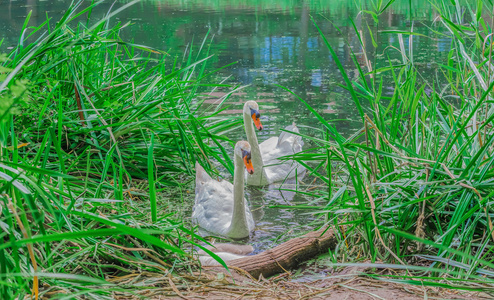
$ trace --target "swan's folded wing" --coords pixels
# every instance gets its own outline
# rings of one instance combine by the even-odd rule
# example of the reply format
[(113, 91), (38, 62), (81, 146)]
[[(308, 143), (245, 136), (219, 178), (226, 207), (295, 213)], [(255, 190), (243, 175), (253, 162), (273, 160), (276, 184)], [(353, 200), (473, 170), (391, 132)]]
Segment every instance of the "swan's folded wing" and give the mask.
[[(267, 140), (266, 140), (259, 145), (260, 150), (262, 159), (265, 164), (267, 162), (266, 158), (268, 157), (272, 157), (276, 158), (279, 154), (277, 148), (278, 138), (276, 137), (272, 137)], [(254, 172), (256, 171), (255, 169)]]
[[(296, 126), (294, 122), (292, 125), (287, 126), (284, 130), (280, 135), (277, 142), (277, 147), (279, 147), (283, 144), (288, 143), (294, 151), (295, 153), (301, 151), (303, 144), (302, 137), (298, 135), (294, 134), (295, 133), (299, 133), (299, 130), (297, 126)], [(286, 131), (291, 131), (289, 132)]]
[(291, 137), (287, 139), (283, 143), (279, 143), (276, 138), (271, 138), (264, 142), (260, 145), (262, 158), (265, 166), (273, 164), (278, 164), (282, 163), (282, 160), (278, 160), (280, 157), (292, 155), (296, 153), (301, 151), (301, 144), (292, 144), (294, 139)]
[(214, 233), (225, 234), (231, 222), (231, 216), (233, 209), (233, 185), (225, 180), (221, 181), (211, 180), (201, 184), (196, 184), (196, 191), (195, 204), (193, 208), (192, 218), (203, 228)]
[(286, 134), (279, 137), (284, 139), (284, 141), (280, 143), (279, 141), (267, 143), (270, 139), (260, 145), (263, 161), (265, 165), (264, 170), (267, 178), (269, 178), (269, 182), (274, 182), (283, 181), (288, 178), (301, 175), (305, 168), (298, 163), (290, 159), (280, 159), (280, 157), (288, 156), (301, 152), (303, 143), (300, 136), (286, 132), (282, 132)]

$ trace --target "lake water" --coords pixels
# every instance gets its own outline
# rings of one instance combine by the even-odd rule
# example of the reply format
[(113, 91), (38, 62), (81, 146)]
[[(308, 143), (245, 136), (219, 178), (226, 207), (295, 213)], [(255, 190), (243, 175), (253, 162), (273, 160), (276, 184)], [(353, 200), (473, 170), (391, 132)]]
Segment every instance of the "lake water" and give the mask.
[[(315, 125), (306, 107), (289, 93), (274, 85), (279, 84), (288, 88), (304, 99), (328, 120), (341, 120), (334, 123), (340, 131), (346, 132), (360, 126), (356, 121), (357, 111), (353, 102), (344, 89), (339, 86), (342, 82), (341, 77), (334, 61), (311, 20), (312, 16), (338, 54), (351, 79), (357, 74), (349, 52), (351, 47), (364, 70), (364, 60), (357, 36), (349, 20), (353, 19), (368, 50), (366, 55), (375, 67), (389, 66), (388, 56), (396, 63), (401, 61), (397, 33), (380, 34), (377, 52), (372, 45), (372, 39), (367, 26), (373, 31), (398, 30), (409, 31), (412, 24), (409, 20), (409, 1), (396, 1), (380, 18), (380, 28), (375, 28), (370, 17), (360, 15), (355, 1), (273, 1), (269, 4), (258, 1), (175, 1), (143, 1), (132, 6), (117, 15), (116, 20), (124, 22), (130, 21), (135, 24), (122, 32), (123, 39), (130, 40), (166, 51), (173, 57), (183, 55), (186, 48), (193, 44), (199, 46), (209, 30), (211, 50), (210, 71), (234, 62), (237, 64), (221, 71), (217, 76), (218, 81), (227, 79), (228, 84), (249, 85), (230, 99), (228, 113), (237, 113), (241, 108), (241, 103), (247, 100), (258, 100), (266, 128), (260, 135), (271, 136), (294, 121), (301, 125)], [(12, 1), (0, 0), (0, 37), (5, 39), (0, 49), (4, 51), (18, 42), (22, 26), (28, 13), (32, 11), (29, 25), (39, 25), (49, 16), (58, 19), (71, 2), (66, 0), (28, 1)], [(414, 31), (428, 36), (413, 36), (414, 63), (433, 74), (435, 61), (449, 50), (450, 40), (432, 33), (437, 15), (427, 1), (412, 1)], [(94, 20), (124, 4), (108, 2), (95, 7), (92, 16)], [(407, 52), (409, 40), (405, 35), (404, 41)], [(220, 97), (221, 93), (212, 96)]]
[[(289, 93), (275, 85), (283, 85), (304, 99), (326, 119), (331, 121), (342, 134), (346, 135), (360, 126), (357, 120), (358, 112), (348, 93), (340, 86), (342, 79), (334, 60), (313, 23), (312, 18), (322, 30), (348, 72), (349, 78), (356, 78), (356, 69), (351, 58), (351, 50), (355, 51), (358, 62), (367, 71), (357, 34), (349, 20), (353, 19), (367, 49), (367, 57), (375, 68), (389, 66), (389, 60), (396, 64), (401, 62), (397, 33), (382, 32), (392, 30), (409, 31), (413, 25), (413, 31), (427, 36), (413, 36), (414, 63), (433, 79), (436, 75), (433, 62), (448, 54), (451, 39), (434, 33), (437, 14), (427, 1), (411, 1), (398, 0), (384, 13), (379, 18), (379, 28), (374, 27), (371, 17), (358, 13), (361, 9), (359, 1), (264, 1), (215, 1), (183, 0), (161, 1), (152, 0), (139, 2), (120, 13), (115, 21), (135, 23), (121, 33), (123, 38), (166, 51), (173, 57), (180, 56), (192, 45), (199, 46), (209, 31), (210, 53), (215, 55), (209, 61), (211, 71), (234, 62), (238, 63), (219, 71), (213, 80), (246, 87), (228, 100), (226, 114), (239, 114), (245, 101), (256, 100), (260, 105), (264, 130), (258, 134), (260, 142), (279, 133), (281, 129), (295, 121), (303, 133), (316, 134), (309, 126), (318, 127), (317, 122), (304, 105)], [(252, 241), (258, 251), (272, 246), (272, 241), (292, 227), (301, 226), (296, 232), (310, 229), (309, 222), (314, 218), (303, 211), (268, 207), (274, 205), (306, 204), (310, 199), (298, 195), (288, 194), (284, 199), (274, 187), (264, 189), (248, 188), (257, 220), (257, 228)], [(18, 42), (20, 31), (27, 15), (32, 10), (29, 26), (40, 25), (48, 16), (58, 19), (71, 2), (66, 0), (28, 1), (10, 1), (0, 0), (0, 38), (4, 39), (0, 52), (5, 52)], [(103, 3), (94, 9), (92, 19), (97, 19), (127, 2)], [(207, 101), (211, 105), (227, 91), (217, 91)], [(369, 30), (380, 33), (374, 49), (372, 36)], [(243, 132), (231, 133), (233, 139), (242, 138)], [(404, 41), (405, 49), (409, 51), (409, 38), (405, 36)], [(384, 89), (384, 95), (392, 95), (392, 89)]]

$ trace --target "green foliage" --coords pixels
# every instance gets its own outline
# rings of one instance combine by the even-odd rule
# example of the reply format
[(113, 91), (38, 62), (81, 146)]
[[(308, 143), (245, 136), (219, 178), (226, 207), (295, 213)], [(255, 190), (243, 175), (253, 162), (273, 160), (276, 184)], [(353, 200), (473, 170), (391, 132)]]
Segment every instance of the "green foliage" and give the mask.
[[(135, 281), (121, 287), (110, 283), (108, 274), (121, 278), (143, 271), (161, 276), (177, 269), (188, 269), (191, 246), (202, 240), (192, 232), (187, 224), (173, 215), (179, 204), (164, 200), (163, 192), (184, 189), (185, 185), (175, 177), (191, 173), (195, 160), (212, 169), (210, 158), (232, 173), (233, 166), (223, 145), (230, 142), (223, 134), (238, 127), (240, 123), (229, 118), (218, 118), (218, 110), (205, 117), (199, 110), (202, 94), (221, 86), (208, 82), (207, 63), (210, 56), (206, 37), (199, 48), (179, 59), (156, 49), (123, 41), (118, 33), (130, 24), (109, 25), (111, 19), (121, 8), (91, 26), (89, 21), (77, 23), (80, 17), (89, 16), (97, 2), (82, 10), (80, 1), (69, 9), (57, 23), (49, 19), (37, 28), (27, 27), (30, 15), (26, 18), (18, 46), (8, 54), (0, 56), (0, 250), (0, 295), (10, 298), (24, 298), (32, 293), (47, 297), (64, 294), (69, 297), (111, 298), (113, 292), (143, 288)], [(386, 279), (442, 287), (444, 278), (450, 279), (454, 288), (467, 289), (465, 279), (476, 283), (481, 291), (492, 287), (494, 238), (491, 207), (494, 191), (494, 149), (492, 61), (491, 28), (483, 15), (493, 10), (491, 5), (476, 1), (465, 13), (456, 1), (432, 3), (440, 15), (435, 33), (451, 38), (452, 49), (446, 61), (437, 63), (438, 74), (430, 81), (413, 61), (413, 38), (424, 36), (412, 31), (380, 31), (379, 22), (384, 11), (397, 5), (408, 9), (422, 4), (412, 1), (378, 1), (359, 6), (364, 16), (360, 25), (351, 22), (361, 44), (363, 60), (351, 53), (358, 77), (349, 76), (322, 30), (318, 29), (344, 79), (345, 87), (359, 112), (362, 128), (350, 137), (344, 136), (305, 101), (300, 99), (322, 124), (318, 136), (303, 136), (317, 146), (294, 156), (325, 184), (320, 190), (305, 192), (327, 200), (326, 206), (316, 208), (339, 233), (340, 243), (331, 255), (333, 262), (352, 255), (372, 262), (383, 261), (388, 268), (404, 268), (411, 272), (407, 277), (390, 276)], [(365, 57), (372, 44), (376, 55), (399, 49), (403, 62), (380, 66)], [(381, 34), (397, 34), (399, 44), (385, 49), (380, 46)], [(391, 97), (382, 93), (385, 86), (394, 87)], [(404, 36), (409, 36), (409, 49), (405, 49)], [(412, 267), (419, 260), (429, 266)], [(371, 33), (366, 42), (361, 32)], [(39, 281), (50, 288), (38, 289)]]
[[(446, 61), (436, 63), (437, 72), (431, 80), (413, 61), (413, 25), (408, 32), (397, 32), (399, 45), (393, 45), (383, 52), (400, 50), (403, 59), (402, 64), (382, 66), (365, 59), (366, 45), (380, 40), (380, 35), (391, 33), (376, 31), (379, 15), (389, 6), (379, 1), (371, 15), (360, 26), (371, 32), (371, 41), (363, 42), (358, 28), (354, 26), (361, 43), (365, 64), (352, 51), (351, 56), (360, 76), (351, 83), (346, 71), (324, 36), (324, 32), (318, 28), (344, 78), (345, 86), (361, 113), (362, 128), (350, 137), (342, 137), (331, 124), (300, 99), (321, 122), (320, 137), (303, 136), (319, 146), (297, 155), (297, 159), (308, 167), (309, 173), (316, 175), (329, 185), (329, 189), (323, 188), (313, 195), (328, 199), (327, 206), (318, 210), (340, 234), (341, 242), (336, 251), (340, 255), (358, 254), (359, 258), (401, 264), (405, 269), (419, 261), (430, 264), (427, 268), (409, 278), (420, 279), (421, 284), (436, 286), (444, 278), (482, 281), (484, 291), (491, 289), (493, 282), (494, 237), (491, 206), (494, 194), (494, 129), (492, 122), (494, 118), (491, 49), (490, 37), (492, 33), (480, 13), (471, 9), (472, 22), (466, 24), (465, 17), (456, 0), (452, 5), (444, 1), (434, 4), (440, 15), (435, 33), (451, 37), (451, 52)], [(492, 11), (492, 4), (477, 3), (477, 11), (485, 5), (483, 12)], [(384, 96), (383, 86), (393, 86), (393, 95)], [(403, 35), (409, 35), (409, 50), (404, 49)], [(459, 284), (451, 283), (458, 289), (469, 288)]]
[[(90, 14), (97, 2), (82, 10), (80, 1), (68, 10), (57, 23), (49, 19), (37, 28), (25, 28), (18, 46), (7, 55), (0, 56), (0, 238), (0, 295), (9, 298), (23, 298), (32, 293), (39, 294), (38, 280), (52, 288), (41, 290), (41, 297), (54, 293), (77, 293), (77, 297), (110, 295), (113, 291), (122, 289), (108, 282), (107, 274), (122, 276), (130, 274), (137, 269), (166, 274), (177, 268), (189, 268), (190, 253), (184, 251), (201, 238), (190, 231), (189, 225), (176, 217), (160, 195), (168, 189), (183, 185), (173, 177), (181, 174), (190, 174), (196, 159), (208, 166), (207, 157), (213, 157), (231, 171), (231, 162), (221, 143), (230, 142), (222, 133), (236, 128), (240, 123), (229, 118), (216, 119), (217, 110), (211, 117), (202, 117), (197, 110), (202, 103), (200, 95), (220, 86), (208, 83), (206, 37), (201, 47), (195, 47), (181, 60), (159, 50), (123, 41), (118, 32), (130, 24), (111, 25), (110, 18), (121, 9), (109, 14), (90, 27), (75, 20)], [(140, 179), (149, 180), (149, 194), (133, 192)], [(25, 39), (40, 36), (34, 43), (27, 43)], [(92, 283), (104, 283), (100, 288), (88, 287)]]

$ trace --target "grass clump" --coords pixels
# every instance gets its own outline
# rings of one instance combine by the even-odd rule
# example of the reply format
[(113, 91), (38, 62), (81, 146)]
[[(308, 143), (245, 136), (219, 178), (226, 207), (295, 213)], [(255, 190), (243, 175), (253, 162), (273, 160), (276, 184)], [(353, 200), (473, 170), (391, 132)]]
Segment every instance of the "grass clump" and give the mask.
[[(324, 126), (319, 137), (309, 137), (318, 147), (299, 154), (299, 161), (327, 184), (328, 188), (318, 190), (317, 196), (327, 197), (327, 206), (318, 209), (338, 231), (341, 239), (339, 247), (332, 253), (335, 263), (355, 258), (388, 263), (383, 267), (407, 269), (407, 276), (380, 276), (386, 280), (401, 279), (414, 284), (470, 289), (472, 284), (479, 290), (490, 290), (494, 282), (493, 246), (494, 242), (492, 202), (494, 194), (494, 150), (492, 56), (492, 27), (485, 18), (492, 18), (492, 4), (480, 2), (463, 13), (458, 1), (432, 2), (440, 16), (433, 29), (437, 36), (451, 38), (451, 48), (445, 60), (434, 63), (434, 76), (424, 74), (423, 69), (415, 64), (413, 56), (414, 22), (410, 19), (410, 30), (406, 32), (384, 32), (380, 30), (380, 16), (392, 4), (379, 1), (363, 11), (362, 24), (354, 26), (361, 48), (353, 50), (351, 54), (358, 76), (352, 80), (322, 31), (318, 28), (342, 75), (347, 89), (359, 111), (362, 128), (349, 137), (344, 137), (326, 120), (301, 99)], [(397, 45), (376, 46), (390, 34), (398, 36)], [(382, 92), (385, 86), (393, 86), (393, 92), (389, 95)], [(402, 59), (398, 65), (391, 59), (397, 52)], [(367, 60), (370, 51), (374, 51), (374, 61)], [(361, 31), (369, 31), (366, 41)], [(408, 48), (403, 42), (408, 37)], [(362, 53), (360, 58), (353, 51)]]
[[(217, 119), (215, 112), (206, 118), (196, 111), (201, 104), (201, 94), (222, 86), (207, 82), (206, 64), (209, 55), (205, 40), (194, 54), (191, 50), (181, 60), (159, 50), (123, 41), (118, 33), (130, 24), (112, 24), (111, 17), (134, 2), (127, 4), (94, 23), (90, 18), (91, 11), (99, 2), (82, 9), (81, 2), (73, 6), (56, 22), (49, 18), (37, 28), (27, 27), (29, 16), (26, 20), (18, 46), (9, 53), (0, 55), (0, 241), (0, 295), (9, 298), (22, 298), (32, 293), (36, 296), (104, 297), (131, 287), (137, 294), (141, 288), (134, 282), (118, 287), (108, 280), (132, 274), (137, 270), (159, 274), (170, 274), (177, 268), (190, 269), (188, 245), (195, 245), (194, 239), (199, 239), (183, 221), (174, 217), (174, 210), (160, 211), (164, 206), (160, 201), (171, 186), (174, 192), (181, 189), (180, 176), (190, 174), (196, 158), (208, 166), (206, 157), (213, 157), (231, 172), (231, 163), (221, 142), (230, 142), (222, 135), (240, 124), (227, 118)], [(141, 193), (135, 187), (145, 181), (145, 193)], [(142, 213), (143, 201), (150, 209)]]

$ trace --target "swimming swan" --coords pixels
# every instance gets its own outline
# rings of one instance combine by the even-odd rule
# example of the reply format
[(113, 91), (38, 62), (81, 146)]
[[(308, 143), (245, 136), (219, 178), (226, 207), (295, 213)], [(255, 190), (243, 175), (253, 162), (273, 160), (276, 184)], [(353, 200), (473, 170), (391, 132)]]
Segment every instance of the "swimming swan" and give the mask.
[(236, 143), (234, 151), (234, 178), (233, 185), (225, 180), (219, 181), (212, 179), (198, 163), (196, 163), (196, 175), (195, 204), (193, 208), (192, 218), (203, 228), (211, 232), (232, 238), (241, 238), (248, 237), (250, 232), (254, 229), (255, 225), (253, 218), (244, 196), (244, 164), (249, 174), (254, 173), (251, 157), (251, 148), (248, 142), (244, 141), (240, 141)]
[[(259, 105), (254, 101), (247, 101), (244, 105), (243, 113), (244, 125), (248, 141), (251, 146), (253, 167), (257, 171), (253, 174), (246, 174), (246, 181), (247, 185), (258, 185), (256, 186), (266, 185), (293, 177), (297, 174), (300, 177), (306, 168), (293, 160), (281, 161), (277, 159), (280, 157), (294, 154), (302, 151), (303, 142), (300, 136), (287, 132), (282, 132), (279, 137), (272, 137), (263, 142), (259, 145), (255, 131), (254, 123), (258, 130), (264, 129), (260, 120)], [(299, 131), (294, 123), (284, 129), (286, 130), (298, 133)]]

